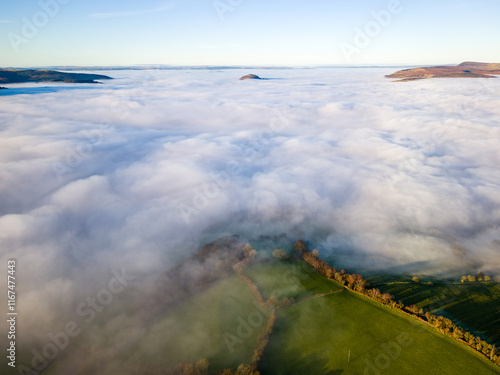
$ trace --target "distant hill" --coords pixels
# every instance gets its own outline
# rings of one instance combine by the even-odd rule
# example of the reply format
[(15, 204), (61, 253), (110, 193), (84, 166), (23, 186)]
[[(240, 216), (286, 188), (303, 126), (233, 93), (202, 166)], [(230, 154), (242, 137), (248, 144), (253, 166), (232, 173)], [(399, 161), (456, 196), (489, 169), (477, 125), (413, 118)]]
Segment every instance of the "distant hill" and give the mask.
[(240, 80), (244, 80), (251, 79), (261, 80), (262, 79), (258, 76), (253, 74), (250, 74), (246, 75), (240, 78)]
[(498, 73), (500, 70), (500, 63), (490, 63), (470, 62), (464, 62), (460, 64), (459, 63), (458, 67), (466, 67), (473, 68), (477, 70), (488, 71), (497, 71), (497, 73), (492, 73), (495, 74), (500, 74), (500, 73)]
[(104, 75), (77, 73), (69, 73), (47, 70), (24, 70), (4, 69), (0, 69), (0, 84), (34, 82), (54, 82), (77, 83), (100, 83), (96, 80), (103, 80), (112, 79), (112, 78)]
[(398, 78), (399, 82), (419, 79), (434, 78), (496, 78), (495, 75), (500, 75), (500, 63), (495, 63), (464, 62), (456, 66), (443, 66), (425, 67), (410, 69), (405, 69), (386, 76), (388, 78)]

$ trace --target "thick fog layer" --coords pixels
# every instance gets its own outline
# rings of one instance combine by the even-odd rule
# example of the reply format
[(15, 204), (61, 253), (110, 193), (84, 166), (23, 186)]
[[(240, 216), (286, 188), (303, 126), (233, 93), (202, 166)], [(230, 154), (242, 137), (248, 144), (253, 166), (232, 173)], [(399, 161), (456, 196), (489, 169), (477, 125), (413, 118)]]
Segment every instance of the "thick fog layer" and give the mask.
[[(74, 315), (76, 305), (101, 289), (122, 268), (145, 282), (140, 288), (153, 288), (155, 275), (191, 255), (202, 243), (227, 234), (239, 234), (244, 238), (285, 233), (292, 239), (303, 239), (337, 264), (359, 270), (396, 270), (441, 275), (480, 271), (500, 276), (500, 124), (500, 80), (442, 79), (395, 83), (383, 77), (397, 69), (350, 69), (130, 71), (99, 72), (117, 78), (100, 85), (22, 84), (0, 93), (0, 245), (3, 265), (8, 258), (17, 258), (25, 328), (34, 339), (47, 335), (47, 328)], [(252, 72), (268, 79), (239, 81), (239, 77)]]

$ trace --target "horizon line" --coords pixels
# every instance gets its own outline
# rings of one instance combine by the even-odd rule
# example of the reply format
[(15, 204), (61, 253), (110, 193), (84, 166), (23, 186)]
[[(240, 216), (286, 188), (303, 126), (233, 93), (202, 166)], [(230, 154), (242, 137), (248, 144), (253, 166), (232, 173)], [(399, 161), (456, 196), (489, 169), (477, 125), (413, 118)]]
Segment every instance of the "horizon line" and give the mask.
[(254, 64), (250, 65), (230, 64), (226, 65), (222, 64), (177, 64), (151, 64), (128, 64), (122, 65), (118, 64), (106, 65), (32, 65), (10, 66), (0, 67), (0, 69), (35, 69), (52, 68), (83, 69), (87, 68), (107, 70), (106, 69), (148, 68), (152, 69), (167, 68), (173, 69), (186, 68), (208, 68), (231, 69), (285, 69), (298, 68), (302, 69), (313, 68), (343, 68), (382, 67), (407, 67), (412, 66), (416, 67), (433, 66), (451, 66), (458, 65), (455, 63), (429, 64), (388, 63), (382, 64), (373, 63), (359, 64), (317, 64), (295, 65), (266, 65)]

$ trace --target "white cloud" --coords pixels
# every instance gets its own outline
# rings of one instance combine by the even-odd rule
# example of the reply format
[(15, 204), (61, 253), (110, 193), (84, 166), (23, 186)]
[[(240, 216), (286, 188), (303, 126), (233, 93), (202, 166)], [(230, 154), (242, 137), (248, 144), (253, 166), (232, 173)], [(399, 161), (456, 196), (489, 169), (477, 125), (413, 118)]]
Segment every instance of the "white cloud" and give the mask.
[[(248, 237), (286, 232), (292, 237), (302, 237), (346, 266), (405, 269), (436, 274), (474, 269), (500, 276), (500, 199), (499, 109), (500, 81), (445, 79), (396, 84), (383, 78), (387, 69), (252, 70), (261, 77), (281, 79), (261, 81), (239, 81), (239, 77), (251, 71), (104, 71), (117, 79), (98, 86), (48, 85), (57, 91), (33, 95), (7, 95), (0, 98), (0, 246), (3, 265), (8, 257), (17, 257), (24, 287), (26, 323), (23, 330), (41, 338), (64, 318), (71, 319), (76, 305), (106, 285), (113, 269), (125, 268), (146, 280), (144, 288), (152, 288), (147, 275), (155, 275), (193, 252), (206, 238), (233, 232)], [(36, 316), (36, 305), (43, 312), (45, 325), (36, 327)], [(68, 168), (59, 178), (52, 167), (55, 161)], [(121, 305), (134, 310), (133, 300), (110, 307), (110, 317)], [(88, 330), (97, 335), (99, 325)], [(186, 222), (185, 208), (192, 211)]]

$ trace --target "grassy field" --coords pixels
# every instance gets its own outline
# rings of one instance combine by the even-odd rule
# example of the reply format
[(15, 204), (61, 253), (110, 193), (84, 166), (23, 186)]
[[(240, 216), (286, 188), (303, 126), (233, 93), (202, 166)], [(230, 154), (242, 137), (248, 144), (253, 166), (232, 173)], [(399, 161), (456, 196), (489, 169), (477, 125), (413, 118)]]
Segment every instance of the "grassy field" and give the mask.
[[(265, 299), (275, 294), (278, 298), (292, 297), (297, 301), (313, 295), (337, 291), (331, 295), (305, 300), (279, 311), (276, 325), (260, 366), (263, 375), (294, 374), (424, 374), (428, 375), (459, 374), (463, 375), (500, 374), (499, 368), (469, 349), (423, 324), (348, 290), (316, 273), (303, 262), (273, 262), (251, 266), (246, 272), (259, 288)], [(255, 299), (244, 282), (236, 275), (226, 280), (184, 302), (151, 327), (148, 334), (134, 351), (134, 355), (149, 363), (164, 367), (174, 365), (182, 361), (195, 361), (201, 358), (209, 359), (212, 373), (225, 368), (235, 368), (242, 363), (249, 363), (257, 337), (263, 330), (267, 319), (254, 304)], [(251, 330), (250, 336), (235, 344), (231, 353), (224, 339), (225, 331), (238, 337), (237, 330), (242, 318), (247, 323), (252, 312), (256, 316), (260, 314), (262, 323)]]
[[(433, 329), (347, 290), (326, 297), (313, 299), (295, 305), (279, 312), (276, 326), (269, 345), (266, 350), (261, 368), (263, 374), (401, 374), (459, 374), (463, 375), (496, 374), (500, 373), (497, 367), (465, 347), (438, 333)], [(347, 359), (350, 351), (350, 363)]]
[(329, 281), (320, 275), (311, 267), (304, 262), (292, 261), (286, 261), (280, 262), (275, 261), (267, 263), (255, 265), (249, 268), (245, 273), (259, 288), (265, 300), (273, 295), (279, 299), (288, 298), (294, 298), (296, 301), (309, 296), (320, 294), (343, 289), (339, 284)]
[[(250, 266), (244, 274), (252, 279), (266, 299), (273, 295), (279, 298), (292, 297), (298, 302), (278, 312), (276, 324), (259, 367), (263, 375), (296, 374), (358, 374), (379, 375), (386, 374), (467, 375), (500, 374), (499, 368), (469, 349), (423, 324), (348, 290), (316, 273), (311, 267), (300, 261), (270, 261)], [(117, 360), (124, 363), (144, 363), (152, 368), (165, 369), (185, 361), (194, 362), (202, 358), (209, 359), (211, 375), (225, 368), (235, 369), (238, 365), (250, 363), (258, 336), (264, 331), (268, 313), (256, 304), (256, 299), (245, 282), (238, 275), (234, 275), (183, 301), (152, 324), (126, 352), (128, 356)], [(311, 296), (333, 292), (333, 294), (312, 298)]]
[(457, 324), (477, 334), (490, 342), (500, 345), (500, 284), (496, 283), (484, 284), (472, 284), (436, 283), (431, 287), (424, 283), (404, 282), (398, 282), (393, 279), (376, 278), (370, 281), (382, 291), (394, 295), (396, 299), (403, 301), (407, 305), (414, 304), (437, 315), (443, 315), (453, 320)]
[[(183, 361), (195, 361), (205, 357), (209, 360), (211, 369), (220, 370), (226, 368), (235, 368), (242, 363), (249, 363), (251, 359), (258, 335), (263, 332), (267, 319), (254, 304), (255, 299), (245, 283), (238, 276), (234, 275), (204, 292), (195, 296), (179, 305), (157, 323), (150, 328), (148, 333), (133, 352), (135, 357), (140, 358), (141, 361), (165, 368), (176, 365)], [(241, 341), (232, 345), (233, 352), (227, 345), (223, 336), (226, 332), (239, 338), (237, 331), (242, 319), (248, 323), (248, 315), (255, 312), (254, 318), (260, 314), (263, 319), (261, 324), (256, 327), (250, 326), (251, 332), (248, 337), (241, 337)]]
[[(317, 375), (363, 374), (368, 375), (477, 375), (500, 374), (500, 368), (481, 356), (473, 350), (440, 333), (429, 326), (349, 290), (317, 273), (303, 261), (285, 261), (268, 260), (249, 266), (245, 273), (257, 286), (265, 299), (273, 295), (279, 298), (294, 298), (295, 302), (291, 306), (278, 310), (276, 322), (259, 366), (262, 375), (298, 374)], [(162, 373), (184, 361), (195, 362), (202, 358), (209, 359), (211, 375), (227, 368), (236, 369), (239, 364), (250, 364), (258, 336), (264, 331), (270, 313), (259, 305), (249, 287), (238, 275), (233, 275), (200, 293), (191, 296), (148, 324), (134, 324), (134, 320), (129, 321), (125, 311), (113, 325), (118, 333), (110, 335), (114, 340), (123, 330), (123, 340), (106, 342), (99, 338), (100, 346), (93, 346), (92, 341), (100, 334), (98, 325), (75, 339), (70, 350), (63, 351), (58, 359), (43, 373), (52, 374), (71, 373), (66, 356), (80, 359), (79, 367), (95, 374), (151, 374)], [(391, 277), (379, 277), (370, 281), (383, 291), (396, 295), (407, 304), (417, 304), (422, 307), (435, 306), (447, 314), (453, 313), (477, 327), (486, 327), (492, 335), (500, 332), (492, 330), (500, 317), (498, 305), (500, 291), (498, 284), (484, 285), (435, 284), (433, 287)], [(105, 352), (117, 347), (116, 354)], [(116, 363), (116, 367), (108, 361), (111, 357)], [(142, 331), (135, 332), (136, 327), (140, 327)]]

